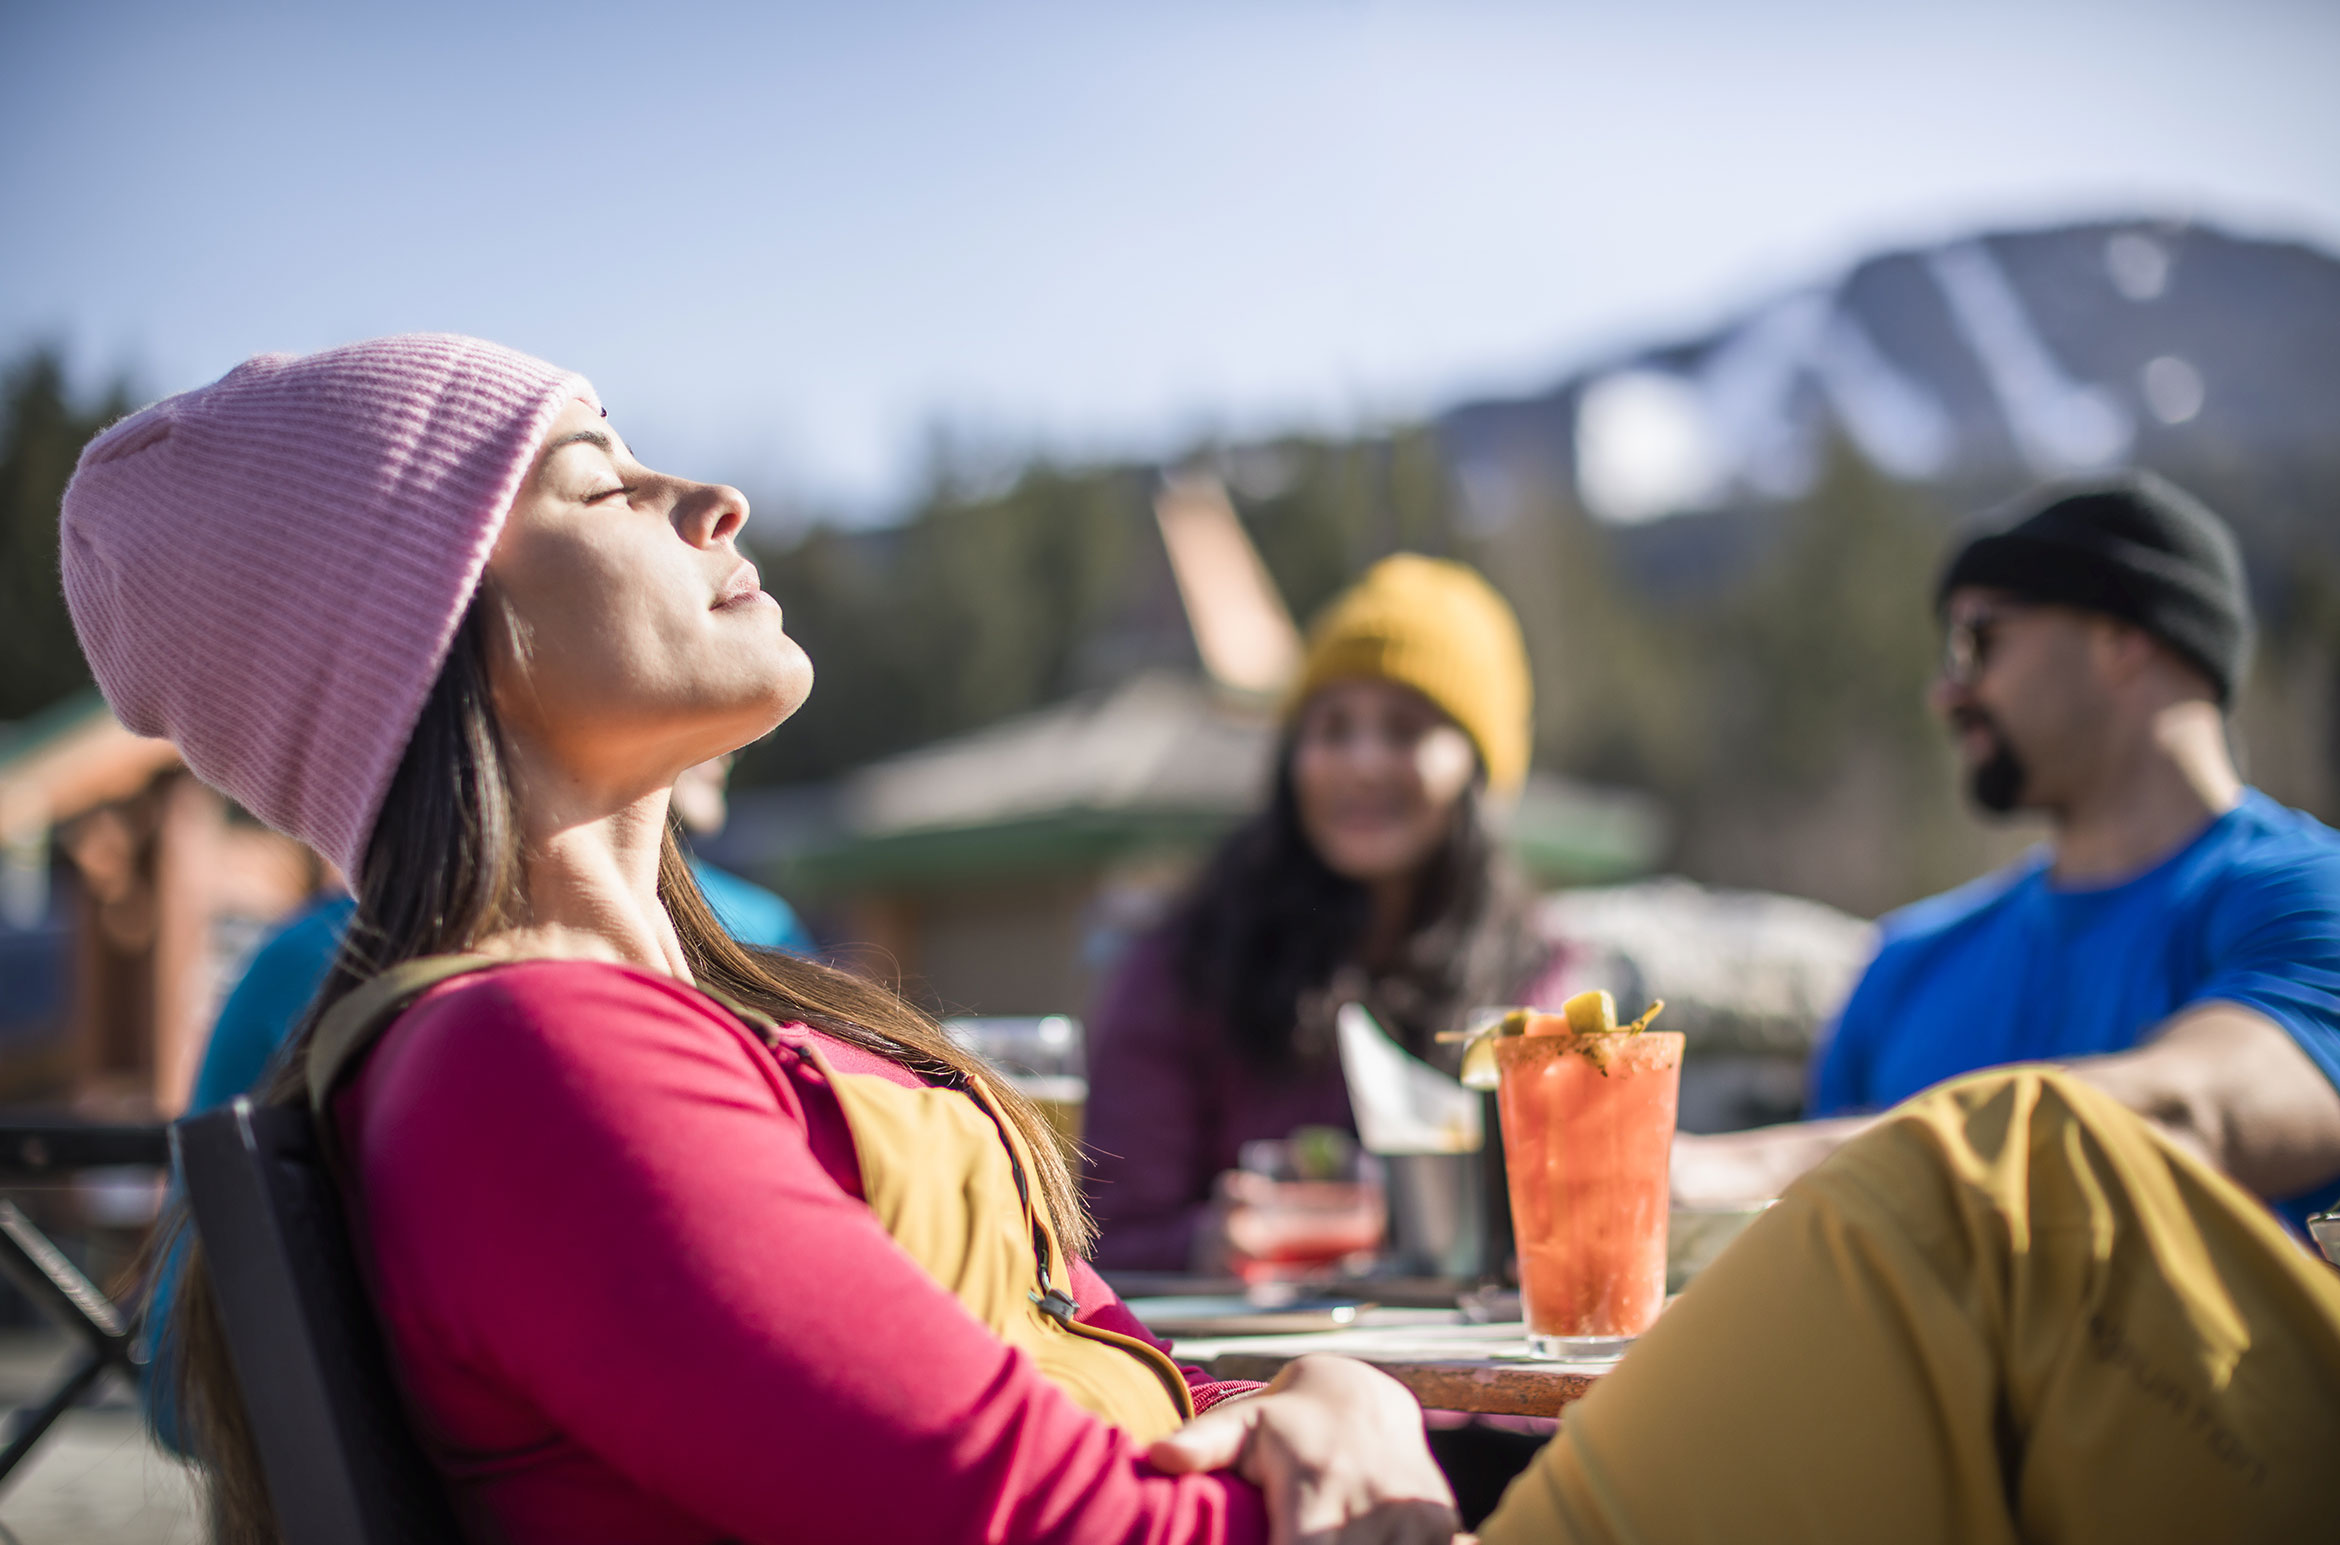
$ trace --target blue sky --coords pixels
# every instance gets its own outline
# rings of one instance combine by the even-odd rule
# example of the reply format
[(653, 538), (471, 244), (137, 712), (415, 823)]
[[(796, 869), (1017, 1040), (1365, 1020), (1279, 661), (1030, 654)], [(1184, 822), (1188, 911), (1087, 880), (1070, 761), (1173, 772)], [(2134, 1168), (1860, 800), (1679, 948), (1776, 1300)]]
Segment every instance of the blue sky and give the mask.
[(878, 513), (914, 478), (933, 425), (979, 445), (1085, 454), (1166, 450), (1191, 435), (1375, 423), (1484, 391), (1534, 386), (1611, 345), (1694, 327), (1770, 290), (1815, 278), (1875, 245), (1994, 224), (2135, 211), (2182, 214), (2340, 247), (2340, 6), (2272, 0), (1875, 4), (1413, 5), (1294, 0), (1082, 5), (38, 5), (0, 5), (0, 352), (57, 340), (86, 381), (124, 368), (153, 393), (197, 384), (249, 354), (418, 327), (476, 331), (588, 372), (646, 457), (808, 508)]

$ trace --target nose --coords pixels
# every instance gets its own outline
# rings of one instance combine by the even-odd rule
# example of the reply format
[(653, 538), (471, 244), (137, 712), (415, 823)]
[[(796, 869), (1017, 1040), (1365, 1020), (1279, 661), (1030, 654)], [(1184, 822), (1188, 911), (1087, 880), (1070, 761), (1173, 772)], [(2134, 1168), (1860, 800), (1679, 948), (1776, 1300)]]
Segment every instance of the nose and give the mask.
[(750, 506), (744, 494), (730, 485), (687, 484), (675, 503), (673, 517), (678, 532), (696, 547), (710, 547), (730, 542), (749, 518)]
[(1341, 743), (1342, 761), (1347, 772), (1353, 777), (1370, 780), (1385, 780), (1411, 766), (1412, 744), (1386, 727), (1368, 725), (1353, 729)]
[(1928, 687), (1926, 697), (1929, 708), (1938, 716), (1947, 718), (1958, 708), (1973, 701), (1973, 694), (1970, 686), (1954, 679), (1947, 671), (1937, 673)]

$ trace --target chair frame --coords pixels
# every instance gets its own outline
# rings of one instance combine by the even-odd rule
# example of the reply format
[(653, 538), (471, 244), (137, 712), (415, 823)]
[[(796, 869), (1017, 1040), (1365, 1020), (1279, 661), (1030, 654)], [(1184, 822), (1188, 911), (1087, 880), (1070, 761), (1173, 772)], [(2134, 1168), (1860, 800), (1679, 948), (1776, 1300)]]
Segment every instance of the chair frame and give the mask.
[(423, 1453), (404, 1413), (375, 1313), (359, 1270), (331, 1167), (306, 1107), (260, 1106), (241, 1096), (228, 1106), (176, 1122), (171, 1135), (277, 1520), (287, 1545), (417, 1545), (462, 1537), (443, 1483)]
[[(5, 1447), (0, 1449), (0, 1486), (4, 1486), (58, 1420), (111, 1369), (135, 1381), (143, 1363), (139, 1306), (117, 1304), (70, 1261), (59, 1247), (12, 1201), (0, 1200), (0, 1270), (38, 1307), (82, 1342), (82, 1350), (40, 1405), (21, 1409), (12, 1418)], [(168, 1140), (162, 1123), (96, 1123), (48, 1113), (0, 1112), (0, 1183), (49, 1183), (83, 1169), (144, 1166), (160, 1169), (168, 1162)]]

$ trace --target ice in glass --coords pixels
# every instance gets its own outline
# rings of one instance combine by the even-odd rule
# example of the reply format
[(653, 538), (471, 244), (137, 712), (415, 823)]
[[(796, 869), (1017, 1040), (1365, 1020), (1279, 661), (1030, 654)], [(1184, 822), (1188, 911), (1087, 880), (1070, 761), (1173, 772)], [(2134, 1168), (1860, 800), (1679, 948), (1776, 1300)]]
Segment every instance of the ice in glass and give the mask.
[(1651, 1031), (1582, 1034), (1550, 1021), (1541, 1015), (1532, 1032), (1493, 1038), (1499, 1107), (1525, 1314), (1531, 1346), (1539, 1355), (1576, 1360), (1615, 1359), (1654, 1321), (1663, 1304), (1666, 1280), (1670, 1149), (1676, 1118), (1683, 1035)]

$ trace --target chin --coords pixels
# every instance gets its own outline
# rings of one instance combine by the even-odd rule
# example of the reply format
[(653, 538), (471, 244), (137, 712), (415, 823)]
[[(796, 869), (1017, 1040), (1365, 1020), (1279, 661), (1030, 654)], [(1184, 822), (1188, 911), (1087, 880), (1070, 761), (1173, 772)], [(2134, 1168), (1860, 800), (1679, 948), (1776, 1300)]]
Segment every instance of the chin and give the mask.
[(1401, 855), (1377, 848), (1372, 850), (1335, 851), (1322, 854), (1325, 865), (1336, 874), (1354, 883), (1368, 886), (1381, 882), (1410, 875), (1415, 867)]
[(782, 670), (776, 674), (774, 698), (778, 712), (772, 723), (776, 725), (794, 714), (808, 700), (814, 684), (814, 671), (810, 661), (803, 651), (792, 646)]
[(758, 739), (771, 733), (797, 712), (805, 700), (805, 692), (774, 694), (758, 705), (752, 716), (752, 727), (742, 743)]
[(764, 729), (775, 727), (797, 712), (809, 697), (814, 684), (814, 670), (809, 658), (793, 639), (780, 635), (777, 646), (757, 673), (756, 682), (759, 692), (758, 710), (768, 716)]
[(2019, 759), (2002, 743), (1991, 756), (1969, 766), (1967, 773), (1968, 795), (1973, 804), (1988, 816), (2003, 817), (2017, 814), (2031, 803), (2027, 770)]
[(705, 753), (710, 756), (736, 750), (764, 737), (792, 716), (804, 704), (811, 687), (811, 670), (799, 653), (794, 670), (775, 670), (737, 684), (741, 690), (704, 699), (690, 717), (723, 743)]

